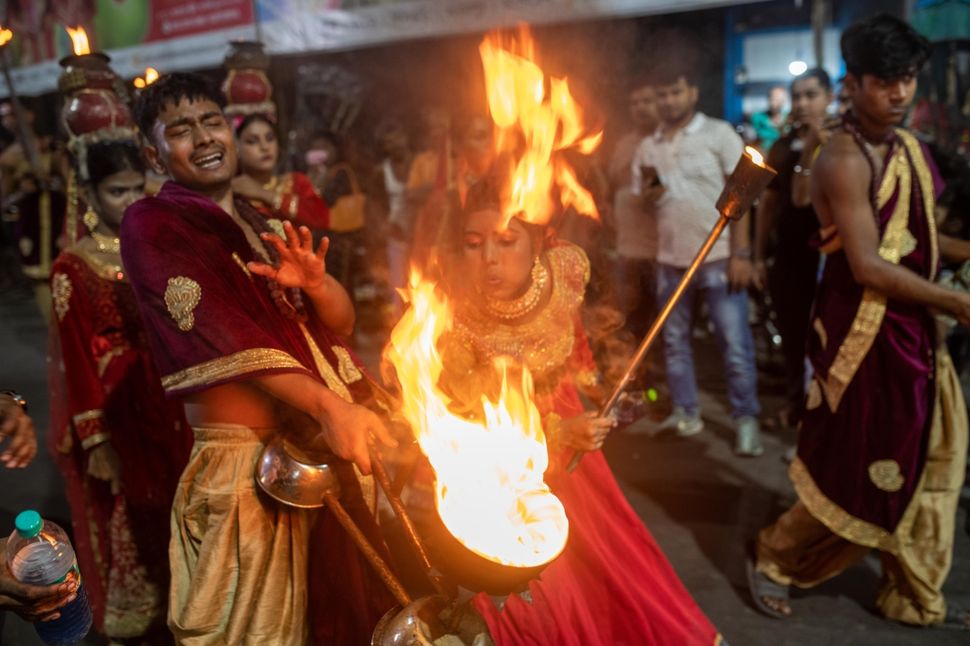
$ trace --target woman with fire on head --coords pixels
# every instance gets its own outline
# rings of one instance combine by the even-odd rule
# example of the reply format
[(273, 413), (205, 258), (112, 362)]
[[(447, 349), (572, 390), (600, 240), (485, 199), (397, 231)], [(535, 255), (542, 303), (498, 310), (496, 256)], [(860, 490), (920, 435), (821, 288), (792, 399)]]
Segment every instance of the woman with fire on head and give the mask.
[[(530, 602), (513, 594), (500, 610), (487, 595), (479, 594), (472, 602), (485, 619), (498, 646), (526, 644), (590, 645), (641, 644), (712, 645), (722, 643), (720, 635), (686, 590), (662, 552), (623, 495), (600, 449), (613, 421), (586, 410), (579, 394), (602, 400), (594, 360), (580, 317), (590, 270), (588, 258), (579, 247), (556, 238), (555, 229), (513, 217), (506, 226), (502, 213), (500, 182), (488, 176), (470, 188), (463, 208), (445, 238), (453, 241), (443, 258), (444, 276), (453, 278), (447, 290), (455, 304), (454, 327), (439, 340), (444, 370), (438, 384), (471, 412), (488, 395), (492, 360), (504, 355), (527, 367), (535, 382), (535, 398), (549, 450), (549, 466), (544, 479), (564, 506), (569, 523), (569, 537), (563, 552), (529, 586)], [(567, 473), (565, 466), (575, 450), (589, 452), (574, 472)]]

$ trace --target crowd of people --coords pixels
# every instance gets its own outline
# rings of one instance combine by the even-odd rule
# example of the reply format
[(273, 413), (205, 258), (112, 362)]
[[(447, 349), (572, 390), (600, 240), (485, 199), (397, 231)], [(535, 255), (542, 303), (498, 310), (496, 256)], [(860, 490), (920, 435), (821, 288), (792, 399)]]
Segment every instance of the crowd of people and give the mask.
[[(376, 130), (377, 167), (361, 168), (342, 156), (340, 136), (323, 130), (306, 142), (301, 169), (284, 172), (275, 112), (238, 111), (205, 77), (185, 72), (164, 75), (135, 98), (131, 135), (112, 130), (65, 148), (0, 110), (14, 140), (0, 155), (4, 203), (22, 273), (50, 323), (50, 451), (65, 477), (76, 551), (99, 634), (149, 643), (366, 644), (395, 599), (331, 513), (286, 507), (260, 493), (252, 472), (266, 444), (281, 434), (302, 451), (334, 454), (343, 507), (379, 554), (389, 553), (375, 511), (374, 458), (412, 443), (386, 416), (396, 391), (392, 372), (362, 362), (370, 337), (359, 333), (361, 315), (373, 316), (381, 339), (405, 310), (409, 267), (437, 276), (455, 306), (455, 326), (441, 341), (441, 386), (469, 419), (481, 418), (494, 358), (507, 357), (530, 369), (550, 459), (545, 481), (563, 504), (571, 526), (569, 544), (528, 590), (499, 604), (483, 593), (470, 598), (493, 644), (726, 644), (683, 585), (653, 537), (627, 503), (599, 449), (618, 421), (593, 409), (609, 393), (613, 355), (631, 344), (600, 344), (603, 337), (638, 340), (673, 294), (719, 215), (714, 206), (745, 145), (733, 125), (698, 110), (698, 83), (689, 57), (680, 57), (630, 82), (631, 131), (617, 135), (606, 164), (578, 164), (578, 177), (592, 192), (606, 217), (597, 232), (567, 209), (546, 222), (525, 213), (505, 218), (506, 164), (496, 163), (492, 124), (485, 112), (455, 122), (444, 107), (424, 110), (422, 147), (399, 119), (386, 118)], [(940, 272), (970, 260), (967, 245), (936, 220), (942, 180), (930, 150), (901, 126), (930, 47), (908, 24), (885, 13), (855, 24), (843, 34), (845, 115), (833, 114), (834, 80), (812, 68), (791, 81), (789, 116), (777, 104), (759, 121), (775, 177), (753, 211), (715, 243), (663, 326), (662, 347), (644, 364), (623, 402), (640, 411), (646, 384), (663, 384), (669, 412), (623, 430), (656, 438), (686, 438), (704, 430), (692, 349), (699, 314), (706, 316), (721, 355), (737, 455), (755, 460), (764, 452), (751, 304), (765, 291), (782, 339), (787, 406), (781, 421), (800, 431), (789, 469), (799, 500), (749, 545), (748, 580), (754, 607), (781, 620), (793, 613), (788, 586), (811, 587), (843, 571), (874, 548), (884, 557), (879, 609), (889, 619), (912, 625), (970, 628), (970, 614), (943, 599), (967, 449), (967, 414), (940, 316), (970, 326), (970, 293), (939, 285)], [(0, 603), (33, 620), (49, 619), (75, 592), (69, 585), (40, 589), (19, 585), (0, 568)], [(6, 467), (25, 466), (37, 451), (33, 430), (16, 393), (2, 394)], [(575, 471), (567, 467), (574, 452), (587, 453)]]

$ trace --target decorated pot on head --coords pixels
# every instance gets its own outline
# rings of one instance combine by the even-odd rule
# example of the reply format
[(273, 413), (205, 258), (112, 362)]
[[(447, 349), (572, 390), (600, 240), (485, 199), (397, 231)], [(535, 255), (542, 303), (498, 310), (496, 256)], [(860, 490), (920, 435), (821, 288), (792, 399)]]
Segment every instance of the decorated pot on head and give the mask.
[(61, 59), (60, 64), (64, 69), (58, 81), (58, 87), (64, 98), (64, 102), (60, 117), (64, 128), (69, 137), (68, 148), (73, 158), (73, 167), (67, 190), (68, 210), (66, 221), (67, 243), (72, 243), (78, 239), (77, 223), (82, 209), (77, 189), (78, 183), (87, 181), (87, 147), (99, 141), (136, 140), (138, 132), (128, 105), (128, 95), (120, 78), (109, 65), (111, 59), (101, 51), (81, 54), (74, 54)]
[(223, 61), (228, 74), (221, 87), (227, 102), (224, 112), (236, 125), (248, 115), (259, 114), (276, 121), (276, 107), (272, 99), (272, 85), (266, 73), (269, 68), (269, 57), (264, 51), (262, 43), (254, 41), (232, 41), (230, 50)]

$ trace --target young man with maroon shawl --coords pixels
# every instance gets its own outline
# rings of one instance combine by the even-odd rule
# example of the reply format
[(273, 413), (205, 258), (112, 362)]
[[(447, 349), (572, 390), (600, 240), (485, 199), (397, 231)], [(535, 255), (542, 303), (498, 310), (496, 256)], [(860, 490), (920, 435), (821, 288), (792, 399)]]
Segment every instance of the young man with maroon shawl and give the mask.
[(325, 443), (341, 460), (333, 460), (341, 477), (343, 503), (364, 531), (376, 536), (373, 519), (368, 440), (373, 435), (386, 444), (394, 444), (376, 414), (355, 403), (368, 395), (368, 382), (340, 336), (351, 333), (355, 315), (346, 293), (325, 271), (326, 240), (314, 252), (308, 229), (286, 225), (287, 242), (269, 234), (263, 217), (232, 192), (231, 181), (237, 168), (233, 134), (221, 110), (222, 95), (203, 78), (192, 74), (169, 74), (142, 92), (136, 107), (136, 120), (146, 139), (144, 154), (154, 170), (172, 177), (155, 197), (143, 199), (128, 210), (121, 231), (123, 261), (136, 294), (165, 392), (182, 400), (196, 439), (192, 456), (182, 476), (173, 507), (169, 625), (179, 643), (204, 643), (301, 645), (307, 642), (307, 606), (313, 608), (313, 639), (319, 643), (364, 643), (380, 614), (388, 608), (387, 598), (346, 536), (325, 511), (318, 518), (310, 566), (315, 574), (307, 575), (311, 520), (306, 512), (277, 505), (256, 490), (254, 464), (266, 440), (285, 427), (290, 440), (304, 445)]
[(807, 353), (815, 371), (807, 393), (797, 455), (789, 471), (800, 500), (758, 536), (756, 560), (749, 562), (749, 581), (755, 603), (765, 613), (781, 618), (791, 615), (787, 586), (810, 587), (843, 571), (874, 548), (882, 552), (883, 582), (877, 603), (884, 617), (905, 623), (968, 628), (966, 613), (947, 608), (941, 589), (951, 563), (956, 506), (961, 488), (967, 445), (967, 412), (951, 361), (937, 338), (934, 311), (947, 312), (964, 325), (970, 324), (970, 297), (934, 284), (939, 262), (939, 242), (933, 218), (939, 179), (928, 152), (909, 132), (898, 128), (915, 93), (917, 72), (930, 53), (927, 41), (902, 20), (883, 14), (849, 27), (841, 41), (848, 72), (844, 83), (853, 104), (840, 130), (833, 134), (812, 167), (812, 200), (821, 223), (821, 250), (828, 256), (816, 301)]

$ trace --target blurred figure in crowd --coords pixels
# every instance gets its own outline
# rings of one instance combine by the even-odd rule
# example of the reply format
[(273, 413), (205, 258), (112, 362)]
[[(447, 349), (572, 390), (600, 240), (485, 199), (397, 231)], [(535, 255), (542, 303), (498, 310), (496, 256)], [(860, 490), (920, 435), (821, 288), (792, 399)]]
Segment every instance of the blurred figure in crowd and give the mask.
[[(814, 68), (794, 79), (791, 86), (793, 129), (776, 142), (768, 153), (768, 164), (778, 172), (761, 199), (757, 214), (754, 250), (755, 264), (755, 283), (760, 288), (768, 288), (782, 339), (786, 384), (787, 408), (782, 413), (782, 423), (795, 427), (801, 419), (805, 393), (805, 349), (810, 325), (809, 321), (818, 272), (819, 252), (810, 242), (818, 229), (818, 221), (810, 202), (809, 185), (812, 162), (831, 132), (822, 127), (833, 97), (830, 77), (822, 68)], [(768, 251), (773, 238), (773, 252)]]
[(309, 178), (301, 172), (277, 173), (280, 154), (279, 141), (275, 124), (269, 117), (258, 114), (243, 117), (236, 127), (239, 155), (239, 173), (233, 180), (233, 191), (248, 200), (265, 217), (282, 221), (288, 220), (316, 231), (321, 231), (327, 228), (329, 221), (328, 206), (317, 192)]
[(51, 265), (58, 252), (58, 239), (62, 230), (66, 209), (62, 168), (65, 159), (53, 136), (36, 127), (34, 111), (25, 107), (23, 113), (26, 123), (18, 123), (11, 102), (0, 103), (0, 118), (4, 128), (17, 138), (0, 153), (0, 182), (2, 182), (3, 210), (5, 218), (14, 221), (13, 236), (24, 275), (32, 281), (35, 297), (45, 321), (50, 322), (50, 295), (49, 282)]
[(412, 213), (407, 202), (407, 182), (413, 156), (408, 135), (402, 123), (396, 120), (387, 120), (378, 126), (376, 136), (382, 157), (377, 171), (378, 179), (377, 186), (382, 189), (383, 205), (386, 210), (386, 248), (388, 271), (388, 286), (392, 289), (391, 297), (394, 309), (393, 318), (400, 314), (403, 302), (396, 290), (405, 287), (407, 280), (412, 222)]
[(419, 267), (425, 267), (431, 250), (441, 229), (449, 199), (458, 199), (453, 196), (449, 197), (449, 192), (456, 190), (451, 116), (444, 107), (434, 106), (426, 109), (422, 115), (424, 134), (423, 150), (414, 157), (409, 174), (406, 193), (408, 207), (413, 213), (414, 223), (411, 239), (411, 262)]
[(626, 319), (626, 326), (638, 340), (645, 334), (654, 316), (656, 308), (656, 272), (657, 238), (656, 213), (651, 209), (643, 209), (641, 201), (631, 193), (631, 170), (634, 154), (643, 139), (653, 134), (658, 124), (655, 90), (646, 77), (638, 77), (631, 83), (629, 95), (629, 111), (633, 129), (624, 134), (616, 143), (608, 167), (608, 177), (613, 195), (612, 217), (616, 241), (618, 284), (617, 302)]
[(368, 280), (369, 273), (365, 257), (366, 252), (363, 235), (366, 222), (366, 198), (352, 166), (344, 161), (338, 136), (329, 132), (321, 132), (314, 135), (305, 156), (310, 177), (329, 208), (329, 224), (326, 233), (330, 241), (327, 256), (327, 271), (336, 278), (356, 303), (357, 289)]
[(766, 111), (753, 114), (751, 118), (751, 124), (757, 135), (762, 151), (768, 151), (782, 134), (786, 120), (785, 108), (788, 101), (788, 93), (786, 88), (780, 84), (770, 88), (767, 95), (768, 107)]

